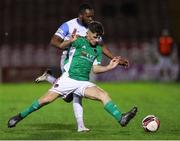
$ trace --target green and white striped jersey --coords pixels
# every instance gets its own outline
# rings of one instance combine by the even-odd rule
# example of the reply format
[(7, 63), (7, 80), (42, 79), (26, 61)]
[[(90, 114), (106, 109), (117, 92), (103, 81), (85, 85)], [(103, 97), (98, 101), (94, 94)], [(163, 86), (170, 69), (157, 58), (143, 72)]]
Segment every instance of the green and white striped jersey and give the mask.
[(101, 46), (97, 45), (96, 46), (92, 46), (85, 37), (80, 37), (75, 41), (74, 41), (68, 51), (67, 59), (65, 60), (65, 64), (64, 69), (66, 74), (71, 78), (77, 80), (84, 81), (88, 81), (89, 79), (89, 75), (93, 65), (96, 65), (101, 64), (102, 54), (102, 50)]

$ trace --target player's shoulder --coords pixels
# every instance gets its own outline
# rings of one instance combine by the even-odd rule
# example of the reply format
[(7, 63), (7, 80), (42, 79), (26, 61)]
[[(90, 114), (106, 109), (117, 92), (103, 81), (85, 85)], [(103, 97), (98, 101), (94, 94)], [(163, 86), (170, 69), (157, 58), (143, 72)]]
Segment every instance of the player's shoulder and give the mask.
[(102, 46), (98, 44), (97, 46), (96, 44), (96, 49), (98, 53), (101, 53), (102, 51)]
[(73, 18), (75, 19), (71, 19), (71, 20), (64, 22), (69, 25), (70, 23), (70, 25), (75, 24), (77, 24), (77, 18)]
[(77, 37), (81, 40), (87, 40), (86, 37), (80, 36)]
[(81, 36), (79, 36), (74, 42), (75, 44), (82, 45), (88, 45), (89, 44), (86, 38)]
[(102, 50), (102, 46), (98, 44), (96, 47), (97, 49)]
[(174, 41), (172, 40), (174, 39), (170, 36), (161, 36), (159, 39), (160, 42), (165, 42), (163, 41), (168, 40), (170, 42)]
[(84, 37), (80, 36), (78, 36), (77, 40), (82, 41), (86, 41), (88, 40)]
[(73, 18), (75, 19), (72, 19), (68, 21), (66, 21), (60, 24), (60, 28), (62, 26), (69, 26), (67, 27), (74, 25), (72, 24), (76, 24), (77, 20), (77, 18)]
[(80, 37), (82, 36), (78, 37), (77, 38), (73, 43), (80, 43), (84, 41), (84, 37)]

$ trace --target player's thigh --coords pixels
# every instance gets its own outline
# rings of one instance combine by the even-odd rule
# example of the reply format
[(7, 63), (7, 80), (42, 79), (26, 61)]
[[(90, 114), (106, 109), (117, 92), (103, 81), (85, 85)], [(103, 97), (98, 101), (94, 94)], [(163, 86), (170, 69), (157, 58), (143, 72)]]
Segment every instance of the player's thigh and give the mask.
[(54, 101), (55, 100), (59, 97), (59, 94), (55, 92), (49, 91), (47, 93), (40, 98), (39, 99), (39, 103), (43, 105), (43, 104), (47, 104)]
[(87, 87), (84, 92), (84, 96), (87, 98), (91, 98), (90, 99), (102, 101), (104, 103), (105, 103), (110, 100), (110, 98), (107, 92), (100, 88), (96, 86), (92, 86), (94, 87)]

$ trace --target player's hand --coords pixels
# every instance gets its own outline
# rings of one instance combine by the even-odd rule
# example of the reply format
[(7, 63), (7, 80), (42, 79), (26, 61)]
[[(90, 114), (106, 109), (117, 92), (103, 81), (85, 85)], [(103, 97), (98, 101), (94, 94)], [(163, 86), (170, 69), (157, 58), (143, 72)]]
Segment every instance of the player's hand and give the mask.
[(108, 66), (109, 69), (113, 69), (117, 67), (120, 61), (120, 58), (118, 57), (114, 57), (110, 62)]
[(74, 42), (78, 37), (78, 35), (76, 33), (77, 29), (75, 28), (73, 31), (71, 36), (69, 40), (72, 42)]
[(129, 67), (129, 61), (127, 59), (120, 56), (117, 56), (113, 58), (119, 58), (119, 65), (126, 67), (125, 68)]

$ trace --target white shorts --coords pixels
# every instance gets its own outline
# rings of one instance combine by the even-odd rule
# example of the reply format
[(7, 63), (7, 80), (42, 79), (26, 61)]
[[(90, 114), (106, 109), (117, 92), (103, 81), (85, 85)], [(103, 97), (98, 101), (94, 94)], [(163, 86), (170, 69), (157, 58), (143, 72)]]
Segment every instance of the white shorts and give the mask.
[(61, 95), (61, 97), (66, 97), (68, 94), (73, 93), (80, 96), (84, 96), (84, 92), (87, 87), (91, 87), (96, 86), (96, 85), (88, 81), (80, 81), (72, 79), (67, 76), (63, 74), (60, 78), (57, 79), (57, 80), (49, 91), (51, 91), (57, 93)]

